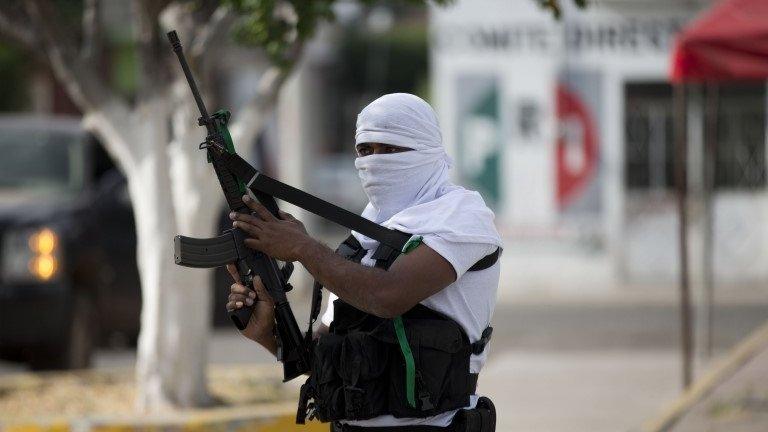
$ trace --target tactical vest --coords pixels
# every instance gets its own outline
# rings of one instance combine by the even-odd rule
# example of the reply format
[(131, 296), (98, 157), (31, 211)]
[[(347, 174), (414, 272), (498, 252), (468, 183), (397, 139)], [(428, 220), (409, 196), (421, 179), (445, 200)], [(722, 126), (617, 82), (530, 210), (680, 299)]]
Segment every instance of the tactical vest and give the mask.
[[(456, 321), (419, 303), (400, 317), (384, 319), (362, 311), (337, 298), (334, 302), (334, 319), (327, 334), (322, 335), (312, 343), (313, 356), (311, 374), (301, 389), (297, 418), (297, 423), (303, 423), (305, 418), (316, 418), (324, 422), (339, 420), (364, 420), (387, 414), (400, 418), (422, 418), (468, 406), (476, 388), (478, 375), (469, 372), (471, 354), (481, 354), (492, 335), (492, 327), (487, 327), (478, 341), (470, 343), (464, 330)], [(367, 252), (354, 237), (350, 235), (335, 252), (358, 264)], [(401, 252), (382, 245), (372, 254), (378, 268), (387, 270)], [(479, 271), (490, 268), (497, 260), (502, 250), (498, 249), (476, 263), (467, 271)], [(315, 282), (310, 327), (319, 313), (322, 286)], [(309, 329), (306, 338), (312, 338)]]

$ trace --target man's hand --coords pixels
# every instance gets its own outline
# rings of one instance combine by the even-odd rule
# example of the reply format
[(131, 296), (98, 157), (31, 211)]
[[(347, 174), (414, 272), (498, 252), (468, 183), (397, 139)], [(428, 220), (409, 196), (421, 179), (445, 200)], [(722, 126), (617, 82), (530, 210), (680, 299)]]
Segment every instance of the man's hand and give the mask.
[(246, 246), (263, 252), (276, 259), (287, 262), (297, 261), (301, 250), (309, 243), (314, 241), (308, 234), (303, 224), (288, 213), (280, 211), (280, 219), (276, 218), (262, 205), (258, 203), (246, 194), (242, 201), (253, 211), (251, 215), (233, 212), (229, 214), (233, 222), (233, 227), (241, 229), (251, 237), (244, 241)]
[(267, 292), (260, 278), (256, 277), (253, 282), (254, 290), (250, 290), (242, 284), (238, 273), (234, 265), (228, 263), (227, 268), (235, 283), (231, 285), (230, 293), (226, 307), (229, 312), (248, 306), (254, 306), (253, 310), (246, 328), (241, 330), (241, 334), (263, 346), (274, 354), (276, 350), (276, 341), (273, 331), (275, 319), (274, 312), (274, 302)]

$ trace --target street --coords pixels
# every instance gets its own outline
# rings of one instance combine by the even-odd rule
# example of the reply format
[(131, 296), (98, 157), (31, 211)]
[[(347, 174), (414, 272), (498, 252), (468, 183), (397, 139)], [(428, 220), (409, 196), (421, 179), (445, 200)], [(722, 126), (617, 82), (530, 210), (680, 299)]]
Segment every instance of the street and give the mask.
[[(680, 388), (680, 360), (678, 348), (677, 305), (671, 301), (607, 301), (595, 302), (525, 300), (514, 302), (506, 301), (498, 306), (494, 319), (494, 333), (490, 357), (479, 381), (479, 392), (492, 397), (499, 411), (498, 431), (633, 431), (678, 395)], [(715, 310), (715, 351), (718, 356), (768, 317), (768, 305), (745, 302), (722, 305)], [(210, 363), (223, 364), (273, 361), (265, 352), (238, 334), (235, 328), (215, 328), (209, 347)], [(136, 353), (131, 349), (100, 349), (95, 358), (95, 368), (133, 367)], [(0, 361), (0, 375), (27, 369), (22, 365)], [(299, 307), (297, 314), (302, 323), (305, 311)]]

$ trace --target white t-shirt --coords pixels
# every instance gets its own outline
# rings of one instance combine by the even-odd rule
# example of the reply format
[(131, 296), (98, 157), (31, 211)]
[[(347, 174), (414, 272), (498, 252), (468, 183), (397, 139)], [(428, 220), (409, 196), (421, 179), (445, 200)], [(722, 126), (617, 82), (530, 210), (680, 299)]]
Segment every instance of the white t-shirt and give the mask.
[[(447, 260), (453, 267), (457, 275), (457, 280), (439, 292), (422, 301), (421, 304), (444, 314), (458, 322), (467, 334), (471, 344), (480, 339), (483, 330), (489, 325), (495, 305), (500, 271), (500, 265), (498, 261), (491, 267), (483, 271), (466, 272), (469, 268), (482, 258), (495, 250), (497, 246), (490, 244), (474, 244), (449, 242), (435, 235), (423, 235), (423, 242)], [(371, 427), (417, 425), (449, 426), (456, 410), (424, 418), (396, 418), (388, 414), (367, 420), (345, 422), (354, 425)], [(487, 359), (488, 346), (480, 355), (472, 355), (470, 359), (470, 372), (478, 374)], [(328, 327), (333, 319), (333, 301), (339, 297), (331, 293), (327, 307), (320, 320)], [(375, 262), (370, 259), (374, 249), (370, 249), (361, 261), (361, 265), (374, 266)], [(469, 408), (474, 407), (478, 397), (472, 395)]]

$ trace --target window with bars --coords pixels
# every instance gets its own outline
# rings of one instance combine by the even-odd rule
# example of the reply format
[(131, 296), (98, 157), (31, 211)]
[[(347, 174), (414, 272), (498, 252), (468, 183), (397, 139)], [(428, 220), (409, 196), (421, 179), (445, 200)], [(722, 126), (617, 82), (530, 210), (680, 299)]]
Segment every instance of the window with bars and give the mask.
[[(765, 135), (766, 95), (765, 83), (749, 84), (730, 84), (720, 86), (717, 121), (717, 140), (715, 146), (715, 189), (756, 189), (766, 186), (766, 139)], [(674, 188), (674, 155), (672, 97), (672, 86), (666, 83), (628, 83), (625, 87), (625, 184), (629, 190), (664, 190)]]
[(665, 189), (674, 187), (674, 154), (672, 120), (672, 91), (670, 85), (661, 83), (638, 83), (625, 85), (625, 184), (630, 189)]
[(766, 105), (766, 91), (764, 83), (747, 85), (729, 85), (720, 87), (718, 112), (717, 135), (715, 154), (715, 188), (755, 189), (766, 185), (766, 142), (765, 127)]

